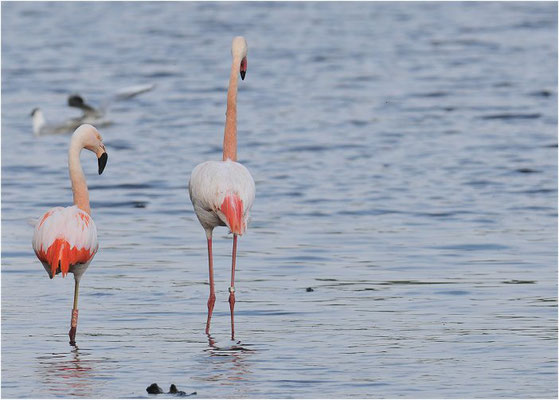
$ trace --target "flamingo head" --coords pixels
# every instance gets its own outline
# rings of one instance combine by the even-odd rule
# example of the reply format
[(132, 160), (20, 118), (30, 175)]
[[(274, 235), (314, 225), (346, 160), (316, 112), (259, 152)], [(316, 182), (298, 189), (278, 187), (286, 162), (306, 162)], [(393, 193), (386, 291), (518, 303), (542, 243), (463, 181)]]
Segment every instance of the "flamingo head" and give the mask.
[(84, 124), (77, 128), (73, 135), (72, 140), (79, 140), (81, 143), (81, 147), (91, 151), (97, 155), (98, 161), (98, 171), (101, 175), (107, 163), (108, 157), (105, 147), (102, 141), (103, 140), (100, 134), (95, 127), (89, 124)]
[(247, 68), (247, 57), (248, 47), (245, 38), (241, 36), (238, 36), (233, 39), (232, 46), (232, 55), (234, 60), (240, 60), (240, 64), (239, 67), (241, 79), (244, 80), (246, 74)]

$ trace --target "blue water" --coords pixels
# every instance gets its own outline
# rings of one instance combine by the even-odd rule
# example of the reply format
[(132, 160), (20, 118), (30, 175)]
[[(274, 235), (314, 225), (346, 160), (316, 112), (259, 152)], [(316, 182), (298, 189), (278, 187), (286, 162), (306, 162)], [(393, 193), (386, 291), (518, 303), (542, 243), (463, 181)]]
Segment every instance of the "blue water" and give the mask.
[[(2, 3), (2, 397), (148, 397), (145, 388), (155, 381), (167, 391), (171, 383), (202, 398), (249, 397), (557, 398), (557, 3)], [(29, 112), (40, 106), (49, 120), (63, 120), (79, 114), (65, 105), (67, 95), (78, 92), (94, 105), (124, 86), (156, 83), (155, 90), (113, 105), (107, 117), (113, 124), (101, 129), (110, 159), (103, 175), (97, 176), (94, 155), (82, 154), (100, 245), (99, 251), (81, 282), (78, 350), (67, 345), (73, 286), (72, 277), (49, 279), (31, 249), (32, 221), (53, 206), (72, 203), (67, 167), (68, 135), (33, 137)], [(223, 227), (215, 232), (214, 249), (217, 296), (211, 339), (204, 334), (208, 285), (205, 235), (193, 212), (186, 189), (192, 167), (207, 159), (220, 159), (232, 36), (244, 34), (249, 46), (247, 77), (238, 90), (239, 160), (251, 170), (258, 190), (248, 233), (239, 240), (235, 342), (230, 342), (228, 296), (231, 238)]]

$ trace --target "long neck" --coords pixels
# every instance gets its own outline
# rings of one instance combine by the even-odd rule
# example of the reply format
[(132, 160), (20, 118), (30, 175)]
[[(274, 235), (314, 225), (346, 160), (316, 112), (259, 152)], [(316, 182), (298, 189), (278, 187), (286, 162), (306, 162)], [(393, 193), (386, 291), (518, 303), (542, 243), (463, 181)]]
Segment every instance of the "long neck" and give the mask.
[(70, 145), (68, 161), (70, 178), (72, 185), (73, 196), (74, 204), (87, 213), (90, 214), (90, 206), (87, 185), (80, 161), (80, 153), (83, 146), (76, 140), (72, 140)]
[(223, 147), (223, 161), (229, 159), (233, 161), (237, 160), (237, 94), (240, 60), (236, 57), (234, 57), (231, 69), (227, 99), (227, 106), (225, 128)]

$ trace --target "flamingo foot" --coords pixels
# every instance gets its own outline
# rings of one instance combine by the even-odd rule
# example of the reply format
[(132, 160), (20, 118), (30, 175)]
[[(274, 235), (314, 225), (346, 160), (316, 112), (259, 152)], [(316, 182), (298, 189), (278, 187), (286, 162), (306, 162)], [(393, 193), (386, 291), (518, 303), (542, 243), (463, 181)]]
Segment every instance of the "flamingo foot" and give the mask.
[(75, 340), (76, 332), (76, 327), (71, 327), (70, 331), (69, 332), (69, 336), (70, 340), (69, 344), (72, 346), (75, 346), (76, 344)]

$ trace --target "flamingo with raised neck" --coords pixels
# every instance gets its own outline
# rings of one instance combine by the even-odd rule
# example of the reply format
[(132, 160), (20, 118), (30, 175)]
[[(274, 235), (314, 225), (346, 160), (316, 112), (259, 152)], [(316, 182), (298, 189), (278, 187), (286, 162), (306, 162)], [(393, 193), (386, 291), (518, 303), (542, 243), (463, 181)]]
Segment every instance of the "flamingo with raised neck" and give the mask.
[(68, 165), (73, 195), (74, 205), (66, 208), (56, 207), (49, 210), (40, 218), (35, 227), (32, 244), (35, 252), (51, 279), (60, 272), (64, 278), (69, 272), (74, 274), (75, 283), (71, 325), (69, 333), (70, 345), (75, 345), (75, 337), (77, 328), (79, 283), (82, 276), (88, 267), (98, 249), (97, 232), (95, 224), (91, 217), (90, 205), (87, 185), (80, 161), (81, 150), (85, 148), (95, 153), (98, 159), (98, 171), (100, 175), (103, 171), (108, 157), (100, 134), (92, 125), (84, 124), (77, 128), (72, 136), (68, 153)]
[(241, 164), (237, 162), (237, 97), (238, 75), (244, 80), (247, 69), (247, 43), (243, 37), (234, 37), (232, 44), (232, 61), (227, 98), (227, 106), (223, 147), (223, 161), (206, 161), (196, 166), (193, 171), (189, 183), (189, 194), (196, 214), (206, 233), (207, 238), (210, 293), (207, 305), (208, 311), (205, 334), (209, 334), (211, 318), (216, 298), (215, 294), (213, 268), (212, 241), (213, 229), (217, 226), (227, 226), (233, 234), (233, 242), (231, 276), (231, 284), (229, 288), (229, 299), (231, 318), (231, 338), (234, 339), (235, 272), (237, 245), (237, 236), (242, 234), (246, 231), (249, 218), (249, 213), (255, 198), (255, 183), (248, 169)]

